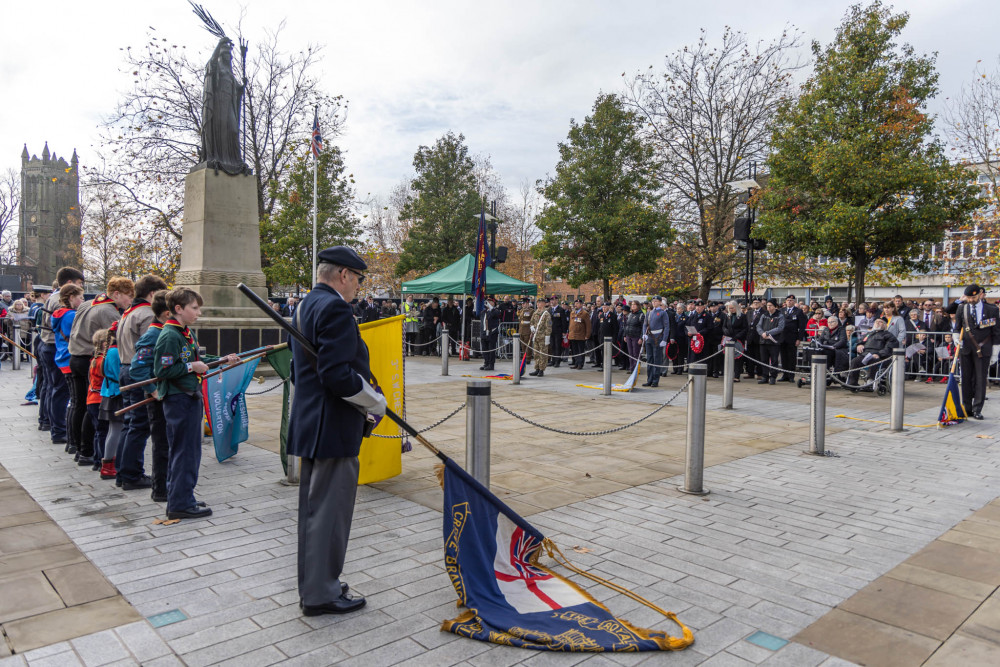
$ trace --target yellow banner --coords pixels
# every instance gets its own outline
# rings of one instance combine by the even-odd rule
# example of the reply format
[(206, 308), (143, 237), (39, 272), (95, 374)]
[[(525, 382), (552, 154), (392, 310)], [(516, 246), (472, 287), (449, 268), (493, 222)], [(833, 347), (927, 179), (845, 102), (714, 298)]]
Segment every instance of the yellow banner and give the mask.
[[(370, 354), (370, 369), (378, 384), (378, 388), (386, 398), (388, 408), (400, 416), (405, 415), (403, 344), (403, 323), (405, 315), (362, 324), (359, 328)], [(391, 478), (401, 473), (402, 440), (398, 438), (382, 438), (368, 437), (363, 440), (359, 456), (359, 484), (365, 484)], [(403, 434), (402, 429), (387, 417), (383, 417), (373, 430), (373, 434), (398, 436)]]

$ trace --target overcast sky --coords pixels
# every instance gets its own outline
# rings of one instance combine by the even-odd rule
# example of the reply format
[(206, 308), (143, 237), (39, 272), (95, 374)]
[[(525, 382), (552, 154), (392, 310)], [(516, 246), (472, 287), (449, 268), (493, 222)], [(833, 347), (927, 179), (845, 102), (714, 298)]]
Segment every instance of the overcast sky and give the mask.
[[(448, 130), (464, 133), (472, 153), (489, 153), (511, 190), (525, 177), (533, 181), (552, 171), (557, 159), (557, 143), (565, 138), (570, 118), (583, 119), (600, 91), (618, 92), (622, 73), (661, 65), (664, 55), (697, 40), (701, 27), (717, 42), (726, 24), (745, 31), (752, 40), (773, 38), (787, 25), (802, 30), (806, 46), (812, 38), (827, 44), (850, 2), (842, 0), (761, 0), (752, 3), (727, 0), (596, 1), (592, 0), (476, 3), (435, 1), (343, 0), (202, 0), (208, 10), (229, 29), (245, 6), (247, 33), (252, 37), (286, 19), (283, 43), (288, 50), (311, 43), (325, 46), (319, 76), (326, 91), (348, 98), (350, 111), (344, 134), (336, 140), (346, 152), (348, 169), (356, 175), (358, 194), (385, 193), (412, 170), (412, 158), (417, 146), (430, 144)], [(57, 154), (69, 156), (75, 147), (84, 165), (93, 159), (98, 125), (132, 77), (123, 68), (121, 47), (143, 45), (148, 27), (207, 58), (216, 41), (204, 31), (185, 0), (112, 0), (20, 2), (4, 2), (0, 38), (0, 168), (19, 168), (22, 145), (39, 155), (46, 140)], [(938, 52), (941, 99), (958, 91), (980, 59), (993, 68), (999, 51), (997, 0), (901, 0), (893, 5), (912, 14), (903, 38), (921, 53)]]

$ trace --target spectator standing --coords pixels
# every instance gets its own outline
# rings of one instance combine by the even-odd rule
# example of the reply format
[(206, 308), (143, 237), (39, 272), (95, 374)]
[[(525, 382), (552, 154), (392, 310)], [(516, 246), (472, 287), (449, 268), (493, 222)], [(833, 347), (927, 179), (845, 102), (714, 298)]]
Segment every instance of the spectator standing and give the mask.
[(781, 366), (786, 370), (780, 381), (790, 382), (794, 381), (794, 373), (796, 369), (797, 355), (797, 348), (806, 337), (806, 331), (807, 319), (805, 313), (796, 305), (794, 295), (789, 295), (786, 299), (783, 313), (784, 319), (784, 332), (781, 338), (781, 353), (782, 361)]
[(758, 317), (757, 331), (760, 337), (760, 346), (763, 356), (762, 361), (769, 365), (761, 367), (761, 379), (758, 380), (758, 384), (776, 384), (778, 372), (776, 368), (781, 367), (781, 347), (784, 335), (789, 329), (786, 325), (784, 313), (778, 310), (778, 304), (776, 299), (769, 299), (765, 307), (766, 311)]

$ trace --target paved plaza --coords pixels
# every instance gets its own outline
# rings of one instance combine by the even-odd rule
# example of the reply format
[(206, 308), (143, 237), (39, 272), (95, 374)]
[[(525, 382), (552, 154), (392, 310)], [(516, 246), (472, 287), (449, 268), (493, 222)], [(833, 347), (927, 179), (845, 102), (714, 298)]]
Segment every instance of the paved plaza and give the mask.
[[(438, 631), (442, 621), (457, 616), (456, 595), (443, 566), (441, 500), (430, 455), (417, 444), (404, 456), (401, 476), (360, 489), (344, 579), (369, 600), (362, 612), (342, 617), (302, 617), (295, 582), (296, 488), (283, 485), (277, 444), (280, 390), (249, 397), (252, 436), (236, 456), (220, 465), (206, 448), (197, 494), (216, 511), (209, 520), (156, 525), (164, 510), (143, 491), (124, 492), (74, 463), (36, 427), (36, 408), (19, 405), (30, 381), (26, 370), (11, 372), (0, 371), (0, 623), (0, 665), (391, 665), (635, 664), (692, 665), (994, 665), (1000, 663), (1000, 430), (1000, 407), (987, 404), (986, 421), (892, 433), (886, 428), (890, 398), (830, 390), (826, 445), (837, 456), (815, 457), (802, 453), (808, 439), (809, 391), (787, 384), (764, 387), (745, 380), (735, 387), (735, 410), (721, 410), (721, 380), (709, 380), (704, 498), (678, 493), (685, 456), (686, 394), (637, 426), (606, 435), (564, 436), (492, 410), (492, 490), (556, 542), (575, 564), (628, 587), (679, 616), (695, 633), (695, 644), (683, 652), (648, 654), (556, 654), (485, 644)], [(606, 396), (577, 384), (599, 384), (601, 373), (558, 368), (518, 385), (495, 380), (493, 398), (513, 412), (547, 427), (580, 432), (604, 431), (640, 419), (678, 392), (687, 378), (667, 375), (658, 388)], [(478, 362), (451, 362), (450, 376), (442, 378), (437, 358), (407, 360), (407, 416), (418, 429), (438, 421), (464, 403), (466, 375), (479, 377)], [(676, 632), (670, 621), (622, 595), (569, 575), (617, 615), (641, 626)], [(934, 423), (944, 387), (907, 383), (907, 424)], [(466, 412), (460, 411), (426, 436), (459, 463), (464, 463)], [(838, 413), (872, 421), (837, 420)]]

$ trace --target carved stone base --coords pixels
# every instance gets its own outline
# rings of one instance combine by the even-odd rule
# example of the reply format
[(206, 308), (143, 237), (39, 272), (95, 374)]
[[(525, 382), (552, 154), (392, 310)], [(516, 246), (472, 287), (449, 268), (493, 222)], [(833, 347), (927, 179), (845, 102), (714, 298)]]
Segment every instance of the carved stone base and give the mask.
[(256, 182), (250, 175), (230, 175), (205, 168), (190, 172), (185, 179), (185, 213), (181, 261), (175, 284), (193, 288), (201, 294), (205, 302), (202, 311), (204, 316), (242, 319), (260, 317), (260, 312), (235, 287), (241, 281), (266, 298), (266, 279), (261, 270)]

